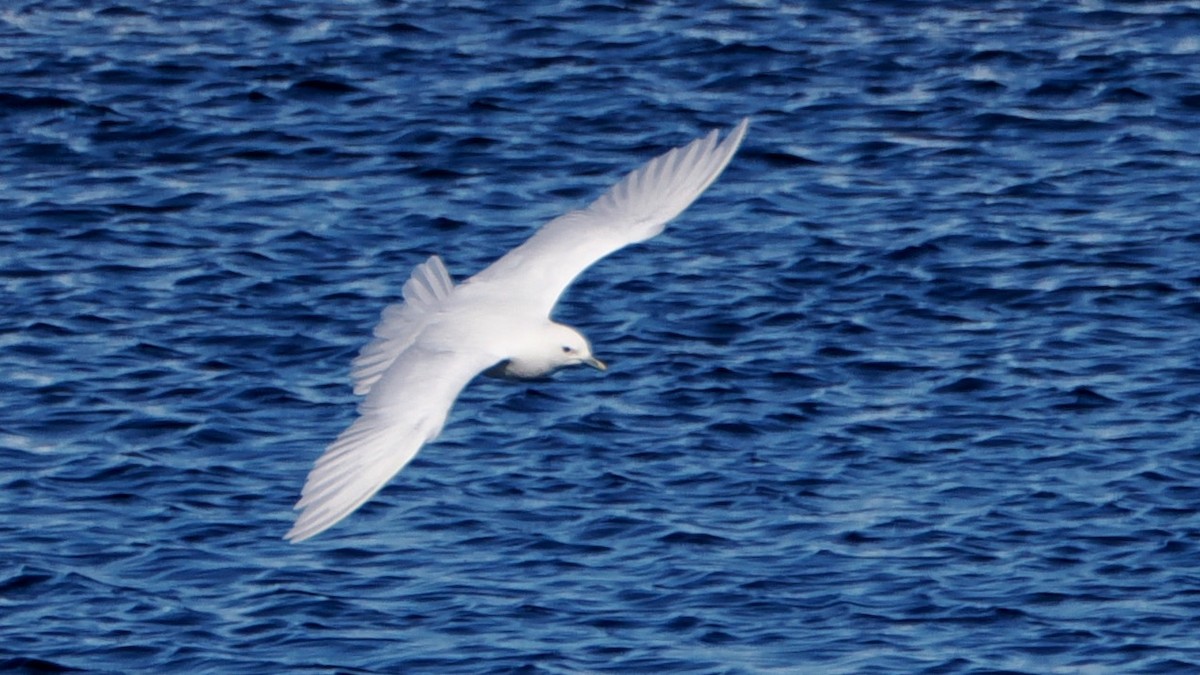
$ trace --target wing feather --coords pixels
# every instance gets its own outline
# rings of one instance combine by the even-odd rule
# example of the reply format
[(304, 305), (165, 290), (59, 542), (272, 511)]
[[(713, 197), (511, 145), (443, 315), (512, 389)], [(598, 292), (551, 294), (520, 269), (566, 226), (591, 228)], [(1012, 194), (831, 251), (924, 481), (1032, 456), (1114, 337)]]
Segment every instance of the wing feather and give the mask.
[(528, 240), (464, 283), (464, 287), (486, 288), (499, 295), (522, 298), (538, 305), (548, 315), (560, 295), (574, 278), (599, 259), (627, 245), (646, 240), (660, 233), (668, 222), (689, 206), (722, 173), (743, 140), (750, 120), (744, 118), (723, 141), (718, 143), (719, 133), (715, 130), (685, 146), (671, 150), (632, 172), (584, 209), (569, 212), (547, 223)]
[(360, 417), (333, 442), (316, 462), (309, 474), (296, 507), (301, 513), (285, 538), (295, 542), (310, 538), (342, 520), (373, 496), (416, 455), (420, 448), (438, 435), (455, 400), (464, 386), (481, 371), (495, 363), (495, 357), (482, 353), (477, 354), (430, 350), (418, 344), (404, 351), (383, 374), (359, 409)]

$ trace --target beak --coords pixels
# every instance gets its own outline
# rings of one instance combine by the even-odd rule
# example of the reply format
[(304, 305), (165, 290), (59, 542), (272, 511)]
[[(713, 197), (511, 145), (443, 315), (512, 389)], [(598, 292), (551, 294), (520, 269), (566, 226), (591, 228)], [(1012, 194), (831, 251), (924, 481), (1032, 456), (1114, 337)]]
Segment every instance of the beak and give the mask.
[(590, 357), (586, 360), (582, 362), (600, 371), (606, 371), (608, 366), (598, 359), (594, 357)]

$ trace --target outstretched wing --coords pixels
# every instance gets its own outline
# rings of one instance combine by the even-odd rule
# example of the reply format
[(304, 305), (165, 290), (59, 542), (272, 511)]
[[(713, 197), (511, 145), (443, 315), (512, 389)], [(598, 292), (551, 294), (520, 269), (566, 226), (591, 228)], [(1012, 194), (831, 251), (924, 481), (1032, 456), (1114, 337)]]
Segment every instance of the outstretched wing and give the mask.
[(714, 130), (706, 136), (661, 155), (628, 175), (585, 209), (569, 212), (545, 224), (534, 236), (467, 281), (463, 286), (488, 287), (490, 291), (508, 297), (521, 297), (522, 301), (539, 306), (547, 316), (561, 294), (574, 278), (599, 259), (627, 245), (646, 240), (660, 233), (668, 222), (682, 212), (720, 175), (742, 142), (749, 120), (744, 118), (723, 142), (718, 143), (718, 132)]
[(463, 387), (480, 372), (496, 363), (498, 359), (494, 355), (431, 350), (419, 343), (404, 350), (378, 379), (359, 408), (360, 417), (329, 446), (309, 474), (300, 499), (295, 508), (302, 511), (285, 538), (295, 542), (307, 539), (334, 525), (358, 508), (377, 492), (415, 456), (420, 448), (439, 434), (451, 407)]

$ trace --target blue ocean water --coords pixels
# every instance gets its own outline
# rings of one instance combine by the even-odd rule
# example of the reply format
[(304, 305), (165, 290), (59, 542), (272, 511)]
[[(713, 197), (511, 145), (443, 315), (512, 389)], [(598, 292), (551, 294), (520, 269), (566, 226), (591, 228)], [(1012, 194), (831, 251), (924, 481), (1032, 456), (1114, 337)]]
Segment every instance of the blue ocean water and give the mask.
[[(0, 10), (0, 667), (5, 672), (374, 673), (1168, 673), (1200, 670), (1200, 7), (1196, 2), (776, 2), (638, 3), (579, 0), (552, 3), (14, 0)], [(347, 366), (415, 265), (436, 252), (463, 279), (652, 156), (748, 114), (754, 121), (742, 152), (711, 190), (660, 237), (602, 260), (567, 293), (556, 317), (585, 331), (609, 372), (566, 372), (546, 383), (475, 382), (461, 396), (444, 433), (375, 499), (335, 529), (299, 546), (281, 540), (307, 469), (354, 415)]]

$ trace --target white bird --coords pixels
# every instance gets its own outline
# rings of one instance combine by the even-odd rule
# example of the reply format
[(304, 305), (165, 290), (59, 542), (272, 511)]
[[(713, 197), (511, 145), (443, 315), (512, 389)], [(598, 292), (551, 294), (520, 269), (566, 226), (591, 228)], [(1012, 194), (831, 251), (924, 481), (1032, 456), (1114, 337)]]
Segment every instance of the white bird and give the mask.
[(413, 458), (421, 447), (438, 435), (459, 392), (479, 373), (514, 378), (537, 378), (565, 366), (584, 364), (603, 370), (607, 367), (593, 355), (588, 340), (576, 330), (548, 318), (561, 293), (585, 268), (622, 247), (656, 236), (721, 174), (743, 140), (749, 120), (744, 118), (720, 144), (717, 131), (659, 156), (628, 175), (586, 208), (569, 212), (544, 224), (531, 238), (470, 279), (456, 286), (437, 255), (417, 267), (403, 288), (403, 303), (386, 307), (370, 341), (351, 364), (355, 394), (366, 396), (358, 407), (359, 417), (329, 446), (311, 470), (295, 508), (302, 511), (285, 538), (296, 543), (320, 533), (348, 516), (376, 493)]

